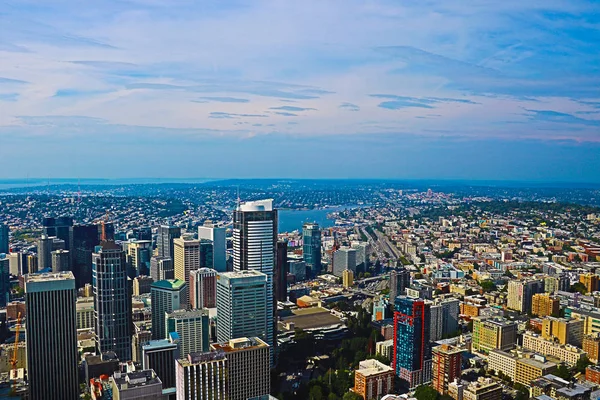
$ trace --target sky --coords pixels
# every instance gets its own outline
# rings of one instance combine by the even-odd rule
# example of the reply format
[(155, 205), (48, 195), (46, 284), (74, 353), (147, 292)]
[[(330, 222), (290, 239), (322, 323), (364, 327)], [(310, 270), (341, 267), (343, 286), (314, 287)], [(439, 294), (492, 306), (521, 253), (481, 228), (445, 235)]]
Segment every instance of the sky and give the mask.
[(0, 178), (45, 177), (101, 178), (158, 177), (252, 178), (256, 177), (325, 178), (474, 179), (579, 182), (600, 182), (600, 5), (597, 0), (439, 0), (404, 1), (312, 0), (132, 0), (83, 2), (79, 0), (0, 0)]

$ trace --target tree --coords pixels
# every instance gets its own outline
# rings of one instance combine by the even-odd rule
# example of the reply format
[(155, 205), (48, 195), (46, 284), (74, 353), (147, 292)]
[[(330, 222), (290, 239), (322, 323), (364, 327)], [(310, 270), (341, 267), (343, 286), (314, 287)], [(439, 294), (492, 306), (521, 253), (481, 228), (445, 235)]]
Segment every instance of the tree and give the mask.
[(309, 399), (312, 400), (325, 400), (321, 386), (317, 385), (315, 385), (310, 389), (309, 394)]
[(568, 368), (563, 364), (559, 365), (554, 374), (555, 375), (559, 377), (568, 381), (571, 379), (571, 374)]
[(493, 291), (496, 290), (496, 286), (492, 280), (485, 280), (481, 282), (480, 281), (480, 286), (481, 286), (484, 292), (488, 293)]
[(581, 357), (577, 362), (575, 368), (576, 371), (580, 373), (585, 373), (586, 368), (592, 363), (586, 358), (588, 357)]
[(573, 293), (578, 292), (584, 295), (587, 293), (587, 289), (585, 285), (580, 282), (577, 282), (571, 286), (569, 290), (569, 291)]
[(361, 396), (356, 393), (352, 392), (348, 392), (344, 394), (343, 399), (344, 400), (363, 400), (362, 396)]
[(439, 398), (439, 393), (434, 389), (430, 386), (420, 385), (422, 386), (417, 387), (414, 396), (417, 400), (438, 400)]
[(515, 383), (514, 387), (517, 391), (517, 396), (516, 394), (515, 400), (528, 400), (529, 398), (529, 392), (527, 388), (525, 386), (518, 383)]

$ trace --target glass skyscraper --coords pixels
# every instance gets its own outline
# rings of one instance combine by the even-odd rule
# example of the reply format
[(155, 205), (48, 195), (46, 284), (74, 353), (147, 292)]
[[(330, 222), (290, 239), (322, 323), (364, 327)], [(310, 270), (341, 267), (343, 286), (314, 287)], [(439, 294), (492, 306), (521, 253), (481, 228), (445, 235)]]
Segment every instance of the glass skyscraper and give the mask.
[(321, 272), (321, 232), (318, 224), (314, 223), (307, 223), (303, 225), (303, 257), (311, 277), (314, 277)]

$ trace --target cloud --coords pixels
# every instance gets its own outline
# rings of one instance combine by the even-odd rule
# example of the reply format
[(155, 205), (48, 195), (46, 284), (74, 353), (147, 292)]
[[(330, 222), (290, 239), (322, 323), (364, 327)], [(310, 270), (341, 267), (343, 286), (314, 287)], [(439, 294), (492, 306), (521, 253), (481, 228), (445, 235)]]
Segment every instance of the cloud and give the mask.
[(372, 94), (371, 97), (392, 100), (379, 103), (378, 107), (393, 110), (397, 110), (397, 109), (414, 107), (419, 108), (425, 108), (430, 109), (435, 108), (434, 104), (441, 103), (451, 103), (474, 104), (480, 104), (476, 102), (468, 99), (447, 98), (429, 97), (420, 98), (385, 94)]
[(352, 103), (344, 102), (339, 105), (339, 108), (344, 109), (350, 111), (359, 111), (360, 109), (360, 107), (359, 106)]
[(233, 103), (248, 103), (249, 101), (248, 99), (229, 97), (200, 97), (198, 102), (202, 102), (202, 100), (212, 101), (216, 102)]
[(576, 124), (590, 126), (600, 126), (600, 120), (591, 120), (582, 118), (566, 113), (559, 112), (550, 110), (526, 110), (529, 114), (526, 114), (530, 120), (548, 122), (557, 123), (572, 124)]
[(293, 117), (298, 116), (298, 114), (287, 112), (274, 112), (274, 114), (275, 114), (287, 117)]
[(228, 119), (244, 117), (267, 117), (267, 115), (261, 114), (239, 114), (223, 112), (211, 112), (209, 116), (209, 118), (219, 118)]
[(277, 107), (270, 107), (271, 110), (281, 110), (294, 112), (307, 111), (311, 110), (316, 111), (316, 109), (314, 108), (308, 108), (292, 106), (281, 106)]

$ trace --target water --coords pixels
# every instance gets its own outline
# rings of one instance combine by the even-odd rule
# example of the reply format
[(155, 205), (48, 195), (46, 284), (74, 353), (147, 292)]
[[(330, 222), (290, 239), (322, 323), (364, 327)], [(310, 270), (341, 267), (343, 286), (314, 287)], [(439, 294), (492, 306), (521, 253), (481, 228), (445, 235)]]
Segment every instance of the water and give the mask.
[(315, 222), (319, 224), (320, 228), (328, 228), (335, 225), (335, 220), (327, 218), (327, 215), (333, 212), (356, 207), (347, 206), (339, 207), (323, 209), (305, 210), (279, 210), (278, 213), (279, 233), (290, 232), (297, 230), (301, 231), (302, 227), (305, 222)]

